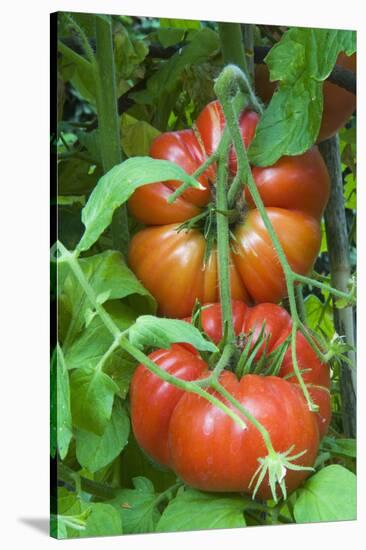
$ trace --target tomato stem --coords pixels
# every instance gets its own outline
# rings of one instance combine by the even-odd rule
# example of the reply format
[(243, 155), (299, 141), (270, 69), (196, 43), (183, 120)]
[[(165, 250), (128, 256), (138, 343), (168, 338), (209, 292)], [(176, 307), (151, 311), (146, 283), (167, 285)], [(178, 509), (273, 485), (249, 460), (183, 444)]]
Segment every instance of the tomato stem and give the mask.
[[(96, 102), (97, 106), (99, 138), (104, 173), (108, 172), (113, 166), (121, 163), (122, 157), (119, 123), (117, 105), (117, 92), (113, 46), (111, 18), (96, 16)], [(129, 241), (129, 233), (126, 204), (117, 209), (113, 216), (111, 228), (114, 248), (122, 252), (126, 257)]]
[(211, 381), (214, 381), (218, 379), (221, 373), (228, 364), (231, 358), (234, 354), (236, 350), (235, 346), (232, 344), (227, 344), (224, 348), (220, 358), (218, 362), (217, 362), (211, 375), (210, 378)]
[(296, 303), (298, 310), (299, 316), (299, 320), (300, 318), (301, 322), (306, 322), (306, 312), (303, 294), (303, 289), (301, 284), (297, 285), (296, 285), (295, 289), (296, 297)]
[(219, 34), (223, 58), (225, 64), (234, 64), (241, 68), (244, 73), (248, 74), (248, 69), (244, 49), (242, 32), (240, 23), (235, 23), (219, 22), (218, 25)]
[(60, 461), (58, 461), (57, 468), (57, 473), (58, 479), (62, 480), (66, 483), (74, 485), (80, 484), (81, 489), (86, 492), (97, 497), (105, 500), (109, 500), (113, 499), (116, 495), (116, 490), (110, 486), (82, 477), (76, 472), (75, 472)]
[[(80, 39), (84, 52), (86, 55), (88, 60), (95, 70), (96, 67), (96, 60), (94, 52), (90, 44), (87, 36), (82, 28), (70, 13), (65, 13), (64, 16), (69, 23), (77, 33)], [(62, 52), (62, 47), (65, 51), (67, 49), (70, 54), (70, 49), (64, 43), (60, 41), (59, 45)], [(74, 53), (75, 57), (79, 55), (72, 51)]]
[(331, 293), (333, 296), (347, 300), (351, 301), (351, 304), (355, 302), (355, 297), (352, 291), (348, 293), (340, 290), (336, 288), (330, 286), (316, 279), (311, 278), (297, 273), (293, 273), (293, 278), (297, 281), (307, 285), (316, 287)]
[(280, 262), (282, 267), (287, 288), (291, 314), (293, 322), (292, 329), (292, 355), (294, 371), (307, 402), (310, 410), (317, 410), (313, 402), (305, 384), (298, 365), (296, 350), (296, 334), (300, 321), (297, 309), (294, 285), (296, 274), (294, 274), (289, 264), (283, 248), (270, 220), (256, 185), (252, 174), (246, 150), (244, 146), (230, 97), (233, 93), (234, 82), (239, 89), (244, 77), (238, 67), (230, 65), (223, 70), (216, 83), (215, 90), (222, 105), (226, 120), (235, 149), (238, 162), (238, 171), (241, 177), (241, 181), (245, 181), (248, 186), (255, 205), (259, 212), (277, 253)]
[(216, 192), (216, 208), (217, 242), (218, 264), (220, 298), (222, 313), (222, 321), (223, 333), (226, 337), (226, 342), (230, 343), (234, 343), (235, 337), (233, 322), (231, 297), (230, 270), (229, 264), (230, 260), (230, 245), (229, 225), (228, 216), (222, 213), (228, 210), (227, 197), (227, 180), (228, 172), (227, 163), (229, 144), (230, 144), (228, 133), (220, 148), (220, 153), (218, 165)]

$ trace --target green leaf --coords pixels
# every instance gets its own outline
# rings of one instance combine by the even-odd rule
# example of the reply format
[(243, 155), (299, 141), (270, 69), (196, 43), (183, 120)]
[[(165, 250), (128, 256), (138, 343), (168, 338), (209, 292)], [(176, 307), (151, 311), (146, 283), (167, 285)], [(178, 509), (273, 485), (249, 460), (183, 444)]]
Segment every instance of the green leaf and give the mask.
[[(58, 239), (70, 250), (74, 250), (83, 234), (83, 225), (81, 221), (81, 210), (83, 205), (75, 201), (73, 204), (65, 205), (60, 205), (59, 202), (60, 197), (59, 195), (57, 208), (58, 218)], [(66, 200), (71, 198), (71, 195), (63, 196)], [(84, 205), (85, 203), (85, 196), (84, 198)]]
[(122, 517), (122, 521), (125, 534), (130, 533), (147, 533), (154, 532), (158, 521), (160, 517), (160, 514), (156, 507), (156, 503), (157, 495), (154, 490), (154, 486), (149, 479), (142, 477), (133, 478), (134, 489), (124, 489), (120, 490), (115, 498), (110, 503), (118, 509)]
[(105, 503), (91, 503), (87, 505), (90, 507), (90, 514), (88, 517), (85, 528), (80, 534), (81, 537), (110, 536), (123, 534), (123, 530), (121, 516), (118, 512), (112, 505)]
[(71, 22), (76, 22), (83, 30), (87, 37), (90, 38), (95, 37), (96, 30), (95, 23), (96, 15), (92, 14), (69, 12), (60, 12), (58, 15), (58, 35), (61, 37), (73, 36), (75, 33), (75, 29)]
[(321, 254), (325, 252), (328, 252), (328, 248), (326, 232), (325, 223), (323, 219), (321, 222), (321, 244), (320, 251), (319, 253)]
[(90, 511), (90, 506), (84, 511), (77, 515), (58, 515), (54, 518), (57, 522), (56, 533), (57, 538), (62, 539), (69, 538), (73, 538), (81, 536), (81, 533), (85, 532), (87, 522)]
[(61, 459), (64, 459), (67, 454), (72, 437), (72, 423), (70, 399), (70, 394), (69, 377), (61, 347), (57, 344), (56, 349), (53, 355), (51, 363), (51, 453), (53, 457), (57, 448)]
[(307, 323), (310, 328), (315, 331), (321, 330), (326, 337), (331, 340), (335, 332), (333, 320), (333, 311), (331, 302), (327, 304), (323, 302), (315, 295), (311, 294), (304, 299)]
[(162, 515), (157, 527), (158, 532), (190, 531), (194, 530), (244, 527), (246, 524), (243, 512), (248, 505), (249, 497), (229, 496), (223, 496), (215, 494), (207, 494), (191, 489), (178, 492), (177, 496), (168, 504)]
[(119, 535), (123, 533), (122, 526), (121, 516), (115, 508), (109, 504), (105, 503), (101, 503), (83, 502), (75, 493), (71, 493), (62, 487), (58, 492), (58, 515), (52, 517), (52, 535), (60, 539), (99, 536)]
[[(99, 131), (100, 130), (96, 129), (91, 131), (83, 131), (79, 130), (75, 132), (80, 142), (87, 150), (90, 156), (94, 161), (97, 165), (102, 166), (102, 158), (100, 148), (100, 144)], [(101, 169), (99, 174), (102, 175)]]
[(184, 38), (185, 34), (185, 28), (159, 28), (157, 34), (158, 32), (158, 38), (163, 47), (168, 47), (176, 44), (181, 42)]
[(65, 515), (69, 514), (70, 515), (76, 515), (81, 513), (81, 509), (80, 500), (74, 492), (69, 492), (66, 488), (62, 487), (58, 487), (57, 492), (57, 510), (59, 514)]
[(59, 539), (80, 537), (80, 531), (85, 528), (86, 522), (90, 511), (90, 507), (83, 507), (79, 497), (74, 493), (69, 492), (65, 487), (59, 487), (57, 491), (57, 515), (51, 516), (51, 535)]
[(125, 408), (121, 404), (120, 400), (116, 400), (113, 409), (111, 418), (107, 424), (103, 434), (99, 436), (93, 433), (81, 430), (78, 430), (76, 434), (76, 456), (78, 461), (82, 467), (86, 468), (89, 472), (94, 473), (111, 463), (120, 453), (126, 444), (128, 439), (130, 426), (129, 423), (129, 418)]
[(141, 349), (146, 346), (168, 349), (172, 343), (191, 343), (197, 350), (204, 351), (217, 351), (218, 348), (211, 342), (205, 339), (199, 330), (191, 324), (181, 320), (161, 318), (148, 315), (144, 315), (139, 317), (129, 330), (129, 339), (132, 344)]
[(204, 28), (195, 33), (191, 41), (172, 56), (169, 60), (165, 62), (157, 72), (148, 80), (147, 87), (150, 93), (156, 98), (162, 95), (165, 96), (174, 89), (184, 69), (193, 65), (204, 62), (211, 56), (215, 55), (220, 50), (220, 42), (218, 34), (214, 31), (208, 28)]
[[(65, 356), (66, 363), (69, 370), (89, 367), (94, 369), (99, 362), (113, 343), (113, 337), (102, 321), (99, 316), (95, 316), (91, 322), (81, 334), (67, 349)], [(103, 371), (110, 376), (119, 387), (118, 395), (123, 399), (126, 397), (132, 375), (136, 367), (136, 361), (121, 348), (117, 348), (113, 353), (106, 358), (103, 367)], [(129, 307), (120, 301), (111, 301), (103, 305), (120, 330), (125, 330), (133, 323), (136, 318), (136, 313)]]
[(108, 375), (101, 371), (90, 368), (84, 368), (72, 371), (70, 378), (71, 390), (71, 407), (73, 422), (74, 426), (83, 430), (89, 431), (101, 436), (106, 428), (108, 422), (111, 416), (114, 398), (114, 396), (118, 391), (118, 386)]
[(357, 204), (356, 185), (356, 181), (355, 177), (353, 173), (350, 173), (345, 176), (344, 194), (345, 200), (345, 207), (356, 211)]
[[(133, 321), (133, 311), (137, 314), (146, 312), (153, 313), (156, 309), (156, 302), (149, 292), (145, 289), (125, 263), (122, 254), (116, 251), (104, 251), (106, 252), (78, 260), (85, 276), (96, 294), (102, 298), (102, 304), (108, 297), (109, 305), (111, 300), (123, 299), (132, 304), (134, 309), (131, 313), (129, 308), (118, 307), (123, 329), (128, 327)], [(59, 306), (59, 314), (61, 322), (59, 328), (67, 349), (86, 326), (86, 312), (91, 309), (91, 305), (82, 288), (72, 272), (68, 270), (62, 287)], [(64, 349), (65, 356), (68, 356), (68, 350)], [(123, 317), (127, 319), (123, 323)]]
[(151, 142), (161, 133), (158, 130), (145, 121), (140, 121), (125, 113), (121, 116), (121, 141), (124, 152), (128, 157), (135, 156), (144, 156), (149, 154)]
[(163, 467), (153, 462), (151, 458), (144, 453), (136, 441), (132, 430), (128, 443), (123, 451), (120, 458), (121, 464), (121, 487), (129, 487), (133, 485), (133, 480), (135, 477), (142, 476), (149, 479), (153, 484), (157, 492), (162, 492), (166, 490), (176, 483), (176, 476), (171, 470), (163, 468)]
[(95, 83), (95, 76), (93, 68), (90, 62), (84, 57), (80, 55), (67, 46), (63, 42), (59, 41), (58, 45), (58, 49), (62, 56), (59, 66), (59, 69), (64, 81), (70, 81), (75, 88), (79, 91), (84, 100), (88, 101), (91, 105), (95, 105), (96, 92)]
[(96, 15), (92, 14), (84, 13), (72, 13), (72, 19), (77, 22), (77, 23), (84, 31), (87, 37), (91, 38), (95, 37), (96, 31)]
[(305, 152), (316, 140), (320, 127), (323, 105), (322, 83), (328, 77), (336, 62), (338, 54), (343, 50), (349, 55), (355, 51), (355, 32), (348, 31), (320, 29), (290, 28), (270, 51), (266, 58), (266, 62), (270, 70), (271, 81), (279, 81), (279, 86), (263, 115), (257, 129), (255, 138), (249, 150), (250, 161), (256, 165), (263, 166), (273, 165), (282, 155), (296, 155)]
[(294, 508), (294, 515), (297, 523), (305, 523), (327, 521), (333, 521), (352, 520), (356, 519), (356, 476), (351, 472), (345, 468), (339, 465), (331, 465), (324, 468), (308, 479), (303, 486), (298, 492), (298, 496)]
[(143, 76), (143, 73), (137, 75), (135, 71), (141, 71), (140, 65), (147, 55), (149, 50), (148, 46), (142, 38), (136, 39), (131, 38), (127, 30), (123, 25), (119, 25), (118, 30), (114, 34), (114, 41), (115, 63), (117, 78), (125, 80), (129, 79), (133, 76)]
[(335, 439), (329, 436), (325, 436), (321, 442), (321, 449), (329, 452), (335, 456), (339, 456), (346, 457), (356, 458), (357, 452), (356, 443), (356, 439), (346, 438), (339, 438)]
[[(354, 178), (356, 177), (356, 126), (354, 125), (348, 129), (344, 127), (340, 129), (339, 134), (341, 156), (342, 166), (342, 170), (349, 168)], [(347, 181), (347, 175), (346, 178)]]
[(124, 204), (136, 189), (143, 185), (160, 181), (177, 180), (184, 182), (195, 188), (201, 188), (199, 182), (189, 175), (179, 166), (169, 161), (153, 159), (149, 157), (134, 157), (114, 167), (99, 180), (82, 212), (82, 220), (85, 226), (85, 232), (78, 246), (79, 251), (88, 250), (98, 239), (111, 222), (115, 209)]
[(164, 28), (169, 28), (189, 30), (201, 29), (201, 22), (197, 20), (178, 19), (168, 18), (160, 18), (160, 27), (166, 29)]
[(352, 302), (348, 299), (344, 298), (337, 298), (334, 303), (336, 308), (338, 309), (342, 309), (350, 306)]
[(60, 161), (58, 165), (58, 193), (61, 195), (82, 195), (90, 192), (102, 175), (102, 171), (99, 166), (93, 169), (93, 164), (89, 161), (83, 159), (70, 157), (71, 158)]

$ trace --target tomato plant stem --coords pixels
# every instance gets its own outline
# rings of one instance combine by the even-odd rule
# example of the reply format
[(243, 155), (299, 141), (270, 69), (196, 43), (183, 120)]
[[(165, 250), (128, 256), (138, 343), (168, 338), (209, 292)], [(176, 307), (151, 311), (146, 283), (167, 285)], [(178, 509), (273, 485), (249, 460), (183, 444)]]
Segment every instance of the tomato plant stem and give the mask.
[(291, 314), (293, 322), (292, 331), (292, 341), (295, 346), (292, 347), (293, 368), (300, 386), (311, 410), (317, 410), (305, 384), (298, 365), (296, 353), (296, 336), (299, 320), (296, 303), (294, 287), (294, 274), (289, 264), (286, 256), (279, 239), (272, 225), (254, 180), (250, 167), (246, 150), (244, 146), (236, 118), (231, 99), (235, 82), (240, 90), (240, 84), (244, 78), (237, 67), (230, 65), (223, 70), (216, 83), (215, 90), (222, 105), (226, 120), (236, 152), (238, 161), (238, 171), (241, 177), (241, 181), (248, 185), (253, 200), (262, 218), (264, 224), (269, 234), (276, 251), (282, 267), (287, 288)]
[(97, 297), (92, 287), (89, 283), (78, 261), (76, 254), (69, 251), (66, 248), (59, 240), (56, 246), (63, 256), (58, 260), (67, 262), (92, 305), (109, 331), (114, 337), (116, 340), (121, 334), (121, 332), (108, 313), (98, 301)]
[(250, 77), (252, 84), (254, 81), (254, 39), (253, 24), (242, 24), (244, 43), (246, 60), (248, 69), (248, 76)]
[(224, 369), (228, 364), (231, 358), (235, 351), (235, 346), (231, 344), (227, 344), (224, 348), (224, 349), (220, 358), (218, 362), (217, 362), (211, 375), (211, 380), (216, 380), (220, 377), (219, 376)]
[[(122, 162), (119, 121), (118, 116), (115, 70), (113, 46), (111, 22), (110, 18), (96, 16), (96, 93), (98, 117), (99, 140), (104, 173), (108, 172), (112, 167)], [(129, 234), (126, 205), (122, 205), (114, 214), (112, 221), (112, 236), (114, 248), (121, 251), (126, 256), (129, 240)]]
[[(85, 33), (83, 29), (77, 22), (71, 14), (65, 12), (64, 16), (68, 21), (70, 25), (74, 28), (78, 35), (82, 45), (84, 51), (91, 65), (95, 68), (95, 57), (94, 52)], [(69, 48), (60, 41), (59, 46), (65, 50), (65, 47), (68, 51), (68, 55), (74, 56), (74, 59), (80, 58), (80, 56), (70, 48)], [(77, 60), (80, 61), (80, 59)]]
[(307, 321), (306, 320), (306, 313), (303, 295), (303, 292), (302, 285), (297, 285), (295, 291), (296, 289), (296, 302), (298, 310), (300, 320), (303, 322)]
[(308, 277), (295, 273), (293, 273), (293, 279), (304, 284), (308, 284), (309, 286), (313, 286), (324, 290), (331, 293), (335, 297), (344, 299), (349, 301), (353, 301), (352, 293), (346, 292), (347, 286), (350, 280), (350, 272), (346, 280), (346, 285), (343, 284), (344, 291), (337, 288), (332, 287), (315, 279)]
[(244, 73), (248, 74), (248, 69), (244, 50), (242, 33), (240, 23), (231, 23), (223, 22), (218, 24), (219, 33), (224, 63), (227, 64), (236, 64)]
[(65, 482), (74, 486), (80, 484), (81, 489), (87, 493), (91, 494), (99, 498), (109, 500), (114, 498), (116, 494), (115, 490), (111, 487), (83, 477), (78, 474), (64, 464), (60, 461), (58, 461), (57, 470), (57, 474), (59, 479)]
[(165, 500), (171, 500), (175, 491), (180, 488), (183, 484), (184, 483), (180, 481), (170, 487), (163, 492), (158, 495), (154, 502), (154, 507), (155, 507), (159, 504)]
[(233, 322), (231, 299), (230, 270), (229, 261), (230, 263), (230, 250), (229, 223), (227, 215), (222, 213), (228, 211), (227, 196), (227, 178), (228, 172), (227, 165), (228, 149), (229, 141), (227, 140), (220, 152), (216, 190), (216, 208), (218, 264), (220, 297), (222, 312), (222, 318), (223, 334), (227, 343), (233, 343), (235, 338)]

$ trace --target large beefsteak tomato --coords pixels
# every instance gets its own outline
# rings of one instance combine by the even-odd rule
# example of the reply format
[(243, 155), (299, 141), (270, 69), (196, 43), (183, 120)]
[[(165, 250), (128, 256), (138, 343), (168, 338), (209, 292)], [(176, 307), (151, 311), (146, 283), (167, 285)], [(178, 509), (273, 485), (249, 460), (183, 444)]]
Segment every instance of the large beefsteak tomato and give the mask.
[[(205, 237), (196, 229), (178, 231), (179, 224), (199, 214), (211, 199), (216, 175), (215, 164), (198, 178), (204, 189), (188, 189), (172, 204), (167, 204), (167, 199), (180, 183), (176, 181), (158, 182), (138, 188), (129, 201), (129, 209), (138, 220), (149, 226), (138, 232), (132, 239), (129, 252), (129, 263), (137, 276), (158, 301), (160, 314), (172, 317), (184, 317), (190, 314), (197, 298), (202, 304), (219, 300), (216, 249), (212, 250), (209, 258), (205, 259)], [(329, 196), (329, 174), (318, 150), (315, 146), (302, 155), (282, 158), (270, 167), (253, 167), (253, 175), (270, 219), (283, 247), (289, 263), (296, 272), (306, 274), (311, 268), (319, 251), (321, 237), (320, 219)], [(231, 228), (233, 239), (230, 261), (232, 298), (248, 302), (278, 302), (286, 293), (284, 275), (269, 235), (248, 191), (246, 192), (246, 206), (240, 211), (240, 218)], [(205, 107), (196, 121), (195, 129), (164, 133), (156, 138), (152, 144), (150, 153), (153, 158), (174, 161), (191, 175), (217, 147), (223, 131), (225, 120), (219, 103), (215, 101)], [(246, 110), (239, 116), (239, 124), (244, 144), (248, 146), (253, 138), (258, 120), (257, 113)], [(230, 150), (229, 167), (232, 174), (236, 173), (237, 163), (235, 152)]]
[[(258, 459), (266, 456), (267, 452), (262, 437), (256, 428), (246, 420), (247, 429), (242, 429), (222, 411), (198, 395), (185, 392), (162, 380), (140, 364), (133, 375), (130, 392), (132, 425), (136, 439), (144, 451), (160, 464), (172, 469), (187, 483), (196, 488), (208, 491), (242, 491), (250, 493), (249, 483), (258, 466)], [(319, 361), (315, 353), (302, 335), (298, 333), (296, 349), (299, 366), (314, 401), (319, 407), (319, 413), (310, 412), (293, 371), (291, 348), (286, 351), (278, 376), (244, 375), (239, 381), (234, 373), (226, 370), (221, 374), (220, 383), (268, 430), (274, 449), (278, 452), (284, 452), (294, 445), (293, 453), (307, 451), (295, 463), (312, 467), (318, 450), (319, 437), (325, 434), (331, 417), (329, 388), (330, 384), (329, 367)], [(235, 332), (241, 340), (251, 333), (254, 346), (265, 320), (265, 333), (268, 339), (267, 352), (275, 350), (288, 336), (291, 330), (291, 318), (285, 310), (274, 304), (261, 304), (251, 308), (241, 302), (233, 302), (233, 315)], [(193, 380), (209, 374), (208, 366), (191, 346), (174, 344), (170, 349), (154, 351), (149, 357), (162, 369), (184, 380)], [(222, 334), (220, 305), (214, 304), (202, 310), (202, 327), (213, 341), (218, 342)], [(288, 471), (286, 478), (287, 491), (291, 491), (298, 487), (309, 473), (305, 471)], [(261, 498), (270, 498), (270, 489), (266, 477), (257, 492)]]

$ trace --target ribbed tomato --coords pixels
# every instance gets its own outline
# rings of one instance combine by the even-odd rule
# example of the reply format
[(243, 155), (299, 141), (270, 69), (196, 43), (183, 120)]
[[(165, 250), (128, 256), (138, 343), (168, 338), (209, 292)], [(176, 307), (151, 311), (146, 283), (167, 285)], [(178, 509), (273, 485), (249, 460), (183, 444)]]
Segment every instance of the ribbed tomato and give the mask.
[[(161, 465), (170, 466), (170, 454), (167, 437), (171, 415), (178, 402), (183, 395), (183, 391), (164, 381), (152, 373), (141, 364), (134, 373), (130, 388), (131, 408), (131, 417), (135, 436), (142, 449)], [(192, 352), (179, 345), (174, 345), (166, 351), (161, 349), (153, 352), (149, 356), (160, 368), (181, 379), (188, 381), (198, 379), (207, 369), (207, 365), (194, 351)]]
[[(159, 463), (174, 470), (185, 482), (196, 488), (208, 491), (242, 491), (250, 493), (249, 482), (258, 466), (258, 459), (267, 456), (265, 444), (258, 430), (246, 419), (247, 429), (243, 430), (222, 411), (198, 395), (185, 392), (160, 379), (140, 364), (133, 375), (130, 392), (132, 424), (135, 436), (142, 449)], [(293, 371), (291, 348), (287, 350), (278, 376), (244, 375), (239, 381), (233, 372), (224, 371), (219, 379), (222, 384), (268, 431), (276, 452), (284, 452), (294, 445), (293, 454), (306, 451), (295, 463), (312, 467), (318, 450), (319, 439), (326, 431), (330, 420), (329, 367), (320, 362), (311, 347), (299, 333), (297, 339), (297, 353), (298, 363), (313, 399), (320, 409), (318, 413), (310, 412)], [(261, 304), (252, 308), (241, 302), (233, 302), (233, 316), (235, 333), (243, 341), (251, 332), (254, 344), (265, 320), (265, 333), (268, 338), (267, 354), (276, 349), (287, 337), (291, 330), (291, 318), (285, 310), (274, 304)], [(173, 345), (170, 349), (154, 351), (150, 357), (160, 368), (184, 380), (194, 380), (209, 374), (208, 366), (200, 357), (194, 348), (186, 345)], [(202, 325), (206, 333), (217, 343), (222, 337), (220, 304), (213, 304), (202, 311)], [(309, 473), (304, 471), (287, 471), (286, 484), (288, 491), (297, 488)], [(270, 498), (269, 482), (265, 477), (257, 494), (263, 498)]]
[[(159, 225), (184, 222), (201, 212), (201, 207), (206, 206), (211, 198), (210, 184), (215, 183), (216, 173), (215, 165), (211, 167), (197, 179), (204, 186), (204, 190), (189, 188), (169, 206), (167, 199), (182, 182), (176, 181), (159, 182), (140, 187), (135, 191), (129, 202), (129, 210), (138, 220), (147, 225)], [(219, 101), (213, 101), (205, 107), (199, 116), (195, 124), (195, 130), (184, 130), (164, 133), (153, 140), (150, 150), (150, 157), (157, 159), (168, 160), (179, 165), (189, 174), (193, 174), (216, 149), (219, 143), (225, 124), (224, 116)], [(244, 142), (246, 146), (250, 144), (254, 136), (259, 117), (257, 113), (247, 110), (240, 115), (239, 123)], [(231, 149), (230, 158), (230, 170), (235, 173), (237, 162), (235, 152)]]
[[(204, 491), (227, 492), (243, 492), (250, 493), (254, 490), (248, 486), (259, 465), (258, 458), (264, 458), (268, 453), (264, 441), (257, 428), (248, 421), (245, 429), (241, 428), (221, 410), (195, 394), (185, 393), (179, 401), (172, 414), (169, 426), (168, 438), (171, 456), (171, 466), (180, 478), (193, 487)], [(239, 381), (232, 372), (224, 371), (219, 379), (224, 388), (261, 422), (270, 435), (274, 449), (278, 452), (285, 452), (293, 446), (294, 453), (307, 452), (295, 463), (304, 466), (313, 466), (318, 451), (319, 435), (315, 416), (309, 410), (301, 392), (298, 387), (280, 378), (272, 376), (266, 377), (250, 374), (246, 375)], [(308, 476), (310, 471), (287, 471), (285, 481), (288, 492), (294, 491)], [(260, 498), (266, 499), (271, 498), (271, 491), (266, 477), (261, 484), (257, 493)]]
[[(253, 346), (257, 339), (264, 323), (264, 333), (267, 339), (267, 352), (271, 353), (291, 335), (292, 319), (286, 310), (275, 304), (269, 303), (263, 303), (253, 307), (248, 307), (245, 303), (233, 300), (232, 305), (234, 329), (236, 335), (253, 333)], [(331, 416), (330, 389), (330, 371), (328, 365), (322, 363), (301, 332), (297, 332), (296, 351), (298, 365), (313, 401), (319, 406), (317, 417), (321, 437), (327, 432)], [(220, 342), (222, 334), (221, 305), (217, 303), (204, 308), (201, 313), (202, 329), (216, 343)], [(295, 384), (299, 383), (293, 369), (292, 352), (291, 345), (285, 354), (279, 374), (280, 377), (284, 377)]]
[[(322, 119), (317, 141), (320, 142), (333, 136), (339, 129), (343, 127), (356, 109), (356, 96), (352, 93), (329, 81), (325, 81), (323, 87), (323, 112)], [(269, 81), (269, 71), (267, 65), (262, 64), (255, 66), (255, 84), (256, 92), (264, 103), (268, 103), (276, 89), (278, 83)], [(337, 65), (356, 73), (356, 54), (349, 56), (341, 52), (337, 59)]]
[[(183, 317), (190, 314), (197, 298), (202, 303), (218, 301), (218, 286), (216, 252), (214, 248), (209, 258), (205, 259), (205, 239), (199, 230), (178, 230), (179, 224), (202, 212), (202, 208), (209, 202), (217, 168), (213, 165), (200, 178), (204, 190), (188, 189), (171, 206), (166, 201), (180, 182), (160, 182), (140, 187), (129, 200), (129, 209), (138, 220), (149, 226), (136, 234), (132, 239), (129, 252), (129, 263), (137, 276), (158, 301), (160, 314), (173, 317)], [(306, 274), (312, 267), (320, 248), (320, 219), (329, 195), (329, 174), (316, 146), (298, 157), (283, 157), (274, 166), (253, 168), (253, 175), (271, 221), (276, 231), (291, 266), (297, 273)], [(266, 301), (277, 302), (286, 294), (284, 276), (271, 240), (259, 213), (254, 207), (251, 197), (246, 193), (246, 206), (240, 210), (240, 219), (230, 228), (234, 237), (230, 258), (233, 299), (243, 300), (249, 303)], [(196, 121), (195, 132), (187, 130), (162, 134), (152, 144), (151, 155), (156, 158), (174, 161), (189, 173), (193, 173), (216, 148), (222, 134), (225, 122), (219, 103), (215, 101), (206, 106)], [(246, 111), (238, 118), (244, 144), (249, 145), (254, 135), (259, 116), (251, 111)], [(229, 159), (229, 167), (232, 174), (236, 173), (236, 155), (232, 149)]]

